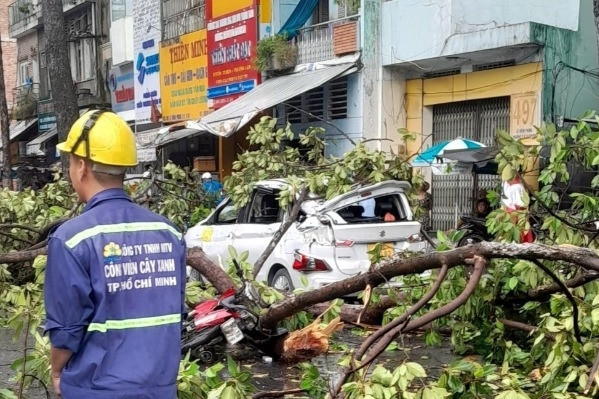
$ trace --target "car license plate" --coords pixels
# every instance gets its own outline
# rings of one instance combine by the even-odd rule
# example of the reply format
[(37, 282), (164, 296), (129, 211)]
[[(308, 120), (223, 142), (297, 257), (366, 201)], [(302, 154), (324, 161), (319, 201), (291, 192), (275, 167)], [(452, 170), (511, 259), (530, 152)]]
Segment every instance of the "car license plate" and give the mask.
[(228, 342), (233, 345), (241, 341), (244, 337), (242, 332), (238, 326), (235, 319), (231, 318), (221, 325), (221, 329), (223, 332)]
[[(394, 256), (395, 252), (394, 243), (381, 243), (380, 256), (385, 259), (386, 258), (390, 258)], [(368, 244), (368, 252), (370, 252), (374, 249), (377, 244), (372, 243), (374, 244)]]

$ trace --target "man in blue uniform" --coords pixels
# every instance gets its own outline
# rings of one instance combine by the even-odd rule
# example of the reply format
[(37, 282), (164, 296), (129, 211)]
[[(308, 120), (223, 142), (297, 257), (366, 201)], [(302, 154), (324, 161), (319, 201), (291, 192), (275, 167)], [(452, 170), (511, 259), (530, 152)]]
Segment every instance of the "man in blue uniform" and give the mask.
[(55, 391), (67, 399), (120, 399), (125, 398), (176, 399), (176, 380), (180, 356), (181, 317), (184, 313), (185, 259), (185, 245), (180, 232), (168, 220), (133, 203), (123, 190), (124, 168), (137, 165), (136, 148), (133, 134), (127, 124), (113, 112), (91, 111), (82, 116), (72, 127), (65, 142), (58, 144), (59, 150), (70, 154), (69, 174), (73, 187), (81, 201), (87, 203), (83, 214), (61, 225), (49, 238), (45, 284), (46, 328), (51, 340), (51, 373)]
[(213, 179), (210, 172), (206, 172), (201, 176), (202, 180), (202, 186), (207, 194), (215, 197), (218, 204), (222, 199), (222, 191), (223, 187), (221, 183)]

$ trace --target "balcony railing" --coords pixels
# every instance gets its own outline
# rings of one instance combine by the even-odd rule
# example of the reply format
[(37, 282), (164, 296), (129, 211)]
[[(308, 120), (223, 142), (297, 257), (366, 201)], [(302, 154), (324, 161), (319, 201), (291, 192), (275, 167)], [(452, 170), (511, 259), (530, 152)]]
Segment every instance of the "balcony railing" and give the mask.
[(293, 41), (298, 50), (298, 64), (310, 63), (328, 60), (332, 59), (338, 56), (355, 52), (360, 50), (359, 30), (359, 15), (347, 17), (314, 25), (300, 29)]
[(204, 0), (167, 0), (162, 2), (163, 34), (163, 40), (171, 39), (187, 33), (202, 29), (206, 27), (205, 12), (205, 5)]
[[(42, 13), (41, 2), (37, 0), (18, 0), (8, 6), (9, 18), (9, 32), (11, 37), (21, 34), (36, 27), (41, 23)], [(82, 3), (87, 0), (62, 0), (63, 4), (63, 10), (67, 11)]]
[(24, 31), (36, 26), (38, 22), (38, 18), (41, 17), (41, 5), (34, 0), (18, 0), (8, 6), (9, 20), (9, 31), (11, 36), (21, 31)]

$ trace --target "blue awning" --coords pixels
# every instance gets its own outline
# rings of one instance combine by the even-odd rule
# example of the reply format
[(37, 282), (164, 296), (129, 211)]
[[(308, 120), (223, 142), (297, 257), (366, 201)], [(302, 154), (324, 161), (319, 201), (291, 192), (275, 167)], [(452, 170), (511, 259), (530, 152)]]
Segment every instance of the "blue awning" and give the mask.
[(286, 33), (289, 38), (293, 37), (297, 34), (297, 30), (303, 26), (308, 20), (314, 11), (314, 10), (318, 4), (319, 0), (300, 0), (300, 1), (294, 10), (289, 18), (282, 27), (279, 32), (280, 35)]

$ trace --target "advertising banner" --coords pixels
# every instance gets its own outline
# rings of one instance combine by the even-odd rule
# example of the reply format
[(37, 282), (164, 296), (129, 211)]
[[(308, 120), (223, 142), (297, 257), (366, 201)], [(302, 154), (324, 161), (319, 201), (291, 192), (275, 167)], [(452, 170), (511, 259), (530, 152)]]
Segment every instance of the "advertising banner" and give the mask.
[(134, 60), (134, 83), (136, 124), (157, 123), (151, 120), (153, 106), (159, 109), (161, 104), (160, 87), (159, 44), (161, 39), (160, 22), (160, 15), (161, 11), (160, 0), (133, 1)]
[(129, 63), (118, 67), (112, 68), (110, 71), (108, 79), (108, 85), (110, 90), (112, 110), (118, 114), (127, 111), (131, 111), (135, 109), (135, 97), (134, 80), (133, 63)]
[[(256, 55), (256, 48), (258, 37), (257, 7), (253, 4), (226, 15), (221, 15), (217, 17), (209, 16), (207, 28), (207, 40), (209, 52), (208, 59), (208, 106), (213, 109), (217, 109), (232, 101), (244, 93), (251, 90), (259, 83), (260, 74), (252, 63)], [(218, 0), (209, 0), (207, 6), (211, 11), (215, 7), (211, 5)]]
[(198, 119), (208, 114), (208, 107), (206, 95), (207, 85), (207, 64), (208, 60), (206, 30), (204, 29), (180, 36), (177, 40), (170, 40), (166, 45), (162, 43), (160, 51), (162, 108), (163, 121), (169, 122), (183, 121), (193, 119)]

